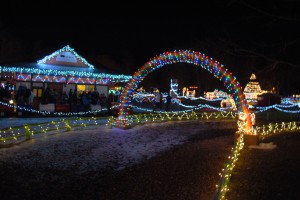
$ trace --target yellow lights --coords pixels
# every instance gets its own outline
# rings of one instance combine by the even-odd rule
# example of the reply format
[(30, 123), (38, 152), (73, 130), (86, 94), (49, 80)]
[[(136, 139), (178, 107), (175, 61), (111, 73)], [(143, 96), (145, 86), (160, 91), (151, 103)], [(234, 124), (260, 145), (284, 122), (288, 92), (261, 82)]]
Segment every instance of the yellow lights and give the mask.
[(224, 169), (222, 169), (222, 173), (219, 173), (220, 177), (218, 184), (216, 186), (216, 191), (214, 197), (214, 199), (225, 199), (226, 192), (229, 191), (228, 185), (229, 185), (230, 178), (236, 163), (240, 154), (240, 151), (243, 149), (244, 145), (244, 137), (242, 133), (239, 138), (237, 140), (236, 145), (232, 148), (231, 153), (228, 158), (228, 162), (226, 164)]
[(14, 104), (14, 102), (11, 98), (11, 100), (9, 100), (9, 104)]
[[(238, 118), (237, 125), (238, 123), (238, 133), (245, 134), (255, 135), (257, 134), (253, 126), (252, 127), (250, 130), (247, 130), (247, 114), (242, 112), (240, 112)], [(255, 113), (249, 113), (252, 125), (255, 125), (256, 121), (255, 123)]]
[(250, 116), (252, 124), (253, 125), (255, 125), (256, 121), (255, 118), (256, 120), (255, 115), (256, 117), (255, 113), (251, 113)]
[(251, 80), (256, 80), (256, 75), (253, 73), (252, 72), (250, 79)]
[[(219, 173), (220, 177), (219, 182), (216, 186), (217, 190), (216, 190), (214, 199), (225, 199), (226, 192), (229, 191), (228, 185), (229, 185), (230, 178), (234, 167), (239, 155), (240, 155), (240, 151), (244, 146), (244, 135), (240, 133), (240, 137), (238, 139), (236, 144), (228, 158), (229, 160), (226, 166), (224, 170), (223, 168), (221, 173)], [(297, 126), (297, 122), (282, 122), (280, 123), (269, 123), (268, 125), (256, 126), (253, 131), (261, 137), (262, 139), (277, 133), (290, 133), (288, 132), (299, 130), (300, 128), (299, 123)], [(239, 115), (239, 121), (242, 121), (246, 119), (245, 114), (243, 114), (243, 113)], [(253, 115), (252, 117), (251, 115), (251, 119), (255, 124), (255, 115)]]
[(269, 92), (270, 91), (265, 91), (261, 89), (259, 82), (255, 81), (256, 79), (256, 78), (255, 74), (252, 74), (250, 78), (250, 82), (246, 85), (244, 91), (245, 97), (248, 103), (252, 103), (252, 104), (256, 105), (258, 99), (258, 95)]
[[(58, 121), (52, 121), (48, 123), (35, 125), (34, 124), (28, 125), (30, 124), (25, 124), (24, 126), (12, 128), (12, 127), (5, 129), (0, 130), (0, 142), (6, 143), (8, 141), (14, 141), (18, 139), (24, 139), (29, 140), (33, 136), (37, 134), (43, 133), (47, 133), (53, 131), (57, 131), (64, 130), (69, 131), (72, 129), (70, 128), (78, 127), (82, 127), (84, 128), (88, 126), (92, 126), (97, 125), (101, 123), (103, 124), (103, 119), (97, 119), (93, 117), (89, 119), (85, 118), (70, 118), (66, 120), (63, 119)], [(72, 121), (72, 124), (69, 122)]]
[(278, 133), (289, 132), (295, 131), (300, 129), (300, 126), (296, 124), (298, 123), (296, 122), (283, 122), (279, 123), (269, 123), (268, 125), (256, 126), (255, 128), (256, 134), (260, 136), (262, 139)]
[[(182, 90), (182, 95), (188, 97), (195, 97), (196, 91), (194, 90), (198, 88), (196, 86), (192, 86), (190, 87), (184, 87)], [(192, 90), (189, 90), (190, 89)]]

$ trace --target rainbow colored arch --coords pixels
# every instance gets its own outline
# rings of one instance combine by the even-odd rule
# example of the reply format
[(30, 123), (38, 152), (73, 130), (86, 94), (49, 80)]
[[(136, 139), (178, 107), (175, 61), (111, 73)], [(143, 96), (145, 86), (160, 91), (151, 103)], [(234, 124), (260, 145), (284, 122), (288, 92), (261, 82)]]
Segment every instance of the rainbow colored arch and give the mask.
[(131, 97), (134, 90), (137, 89), (139, 83), (150, 73), (157, 69), (162, 67), (167, 64), (184, 63), (188, 63), (193, 64), (196, 66), (200, 66), (212, 74), (221, 81), (223, 82), (229, 93), (231, 93), (237, 106), (238, 110), (243, 112), (247, 116), (246, 119), (247, 120), (245, 129), (248, 133), (252, 128), (252, 124), (249, 111), (245, 97), (243, 93), (239, 82), (237, 81), (235, 76), (225, 68), (224, 69), (223, 65), (202, 53), (188, 50), (176, 50), (172, 52), (166, 52), (159, 55), (153, 58), (142, 66), (137, 72), (135, 72), (132, 78), (125, 87), (123, 93), (121, 97), (121, 101), (119, 115), (116, 126), (125, 128), (130, 126), (129, 121), (127, 118), (128, 112), (128, 108), (131, 104)]

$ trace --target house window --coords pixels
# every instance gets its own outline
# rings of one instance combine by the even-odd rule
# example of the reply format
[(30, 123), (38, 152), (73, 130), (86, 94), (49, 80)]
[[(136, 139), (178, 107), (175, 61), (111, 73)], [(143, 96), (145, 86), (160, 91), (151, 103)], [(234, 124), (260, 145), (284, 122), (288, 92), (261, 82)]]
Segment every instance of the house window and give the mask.
[(42, 97), (43, 91), (43, 89), (41, 88), (35, 88), (33, 89), (34, 95), (34, 97), (38, 97), (38, 98)]

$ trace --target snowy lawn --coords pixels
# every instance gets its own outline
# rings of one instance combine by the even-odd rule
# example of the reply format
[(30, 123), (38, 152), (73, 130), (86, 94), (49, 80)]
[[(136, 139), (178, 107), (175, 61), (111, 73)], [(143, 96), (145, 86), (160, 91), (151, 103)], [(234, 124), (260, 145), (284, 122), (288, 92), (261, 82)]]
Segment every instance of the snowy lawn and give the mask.
[[(232, 129), (236, 126), (236, 122), (232, 121), (202, 121), (197, 122), (193, 121), (183, 122), (169, 122), (148, 124), (137, 126), (126, 130), (115, 128), (111, 129), (107, 126), (103, 125), (73, 129), (69, 132), (59, 133), (50, 135), (42, 134), (38, 137), (7, 148), (0, 148), (0, 161), (16, 163), (20, 164), (26, 168), (50, 168), (56, 170), (75, 170), (77, 174), (81, 174), (92, 171), (102, 171), (106, 169), (115, 170), (119, 170), (140, 162), (144, 159), (150, 158), (161, 152), (167, 151), (175, 146), (183, 143), (194, 137), (203, 137), (198, 134), (204, 134), (202, 130), (221, 129)], [(204, 137), (208, 137), (210, 131), (206, 131)]]

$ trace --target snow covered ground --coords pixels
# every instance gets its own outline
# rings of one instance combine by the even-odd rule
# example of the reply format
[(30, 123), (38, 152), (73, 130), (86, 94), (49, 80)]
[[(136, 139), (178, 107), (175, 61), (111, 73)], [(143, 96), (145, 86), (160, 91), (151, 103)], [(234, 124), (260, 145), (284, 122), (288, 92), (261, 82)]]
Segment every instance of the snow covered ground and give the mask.
[[(136, 126), (130, 129), (125, 130), (116, 128), (111, 129), (105, 125), (92, 126), (84, 128), (77, 128), (67, 132), (52, 134), (41, 134), (32, 139), (10, 147), (4, 148), (0, 148), (0, 161), (20, 164), (26, 168), (50, 168), (56, 170), (75, 170), (79, 175), (93, 171), (116, 170), (120, 170), (149, 158), (183, 143), (194, 137), (207, 137), (212, 129), (234, 129), (236, 125), (235, 121), (197, 121), (152, 123)], [(17, 118), (14, 123), (15, 125), (25, 123), (29, 123)], [(5, 124), (1, 119), (1, 127)], [(46, 119), (39, 118), (41, 122)], [(37, 123), (36, 119), (31, 123)]]
[(43, 117), (39, 118), (0, 118), (0, 130), (3, 129), (11, 127), (20, 126), (24, 125), (25, 124), (29, 124), (42, 123), (46, 122), (57, 121), (64, 118), (54, 117)]

